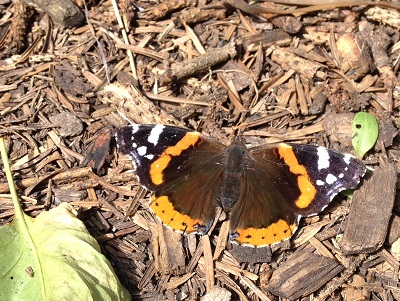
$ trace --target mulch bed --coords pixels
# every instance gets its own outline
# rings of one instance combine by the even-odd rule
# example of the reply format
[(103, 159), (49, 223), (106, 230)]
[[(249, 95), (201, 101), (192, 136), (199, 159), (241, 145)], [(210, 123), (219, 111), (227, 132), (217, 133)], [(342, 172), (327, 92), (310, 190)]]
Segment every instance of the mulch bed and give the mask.
[[(0, 132), (5, 136), (15, 180), (25, 211), (32, 216), (66, 201), (80, 209), (80, 216), (99, 243), (134, 300), (275, 300), (279, 298), (315, 300), (400, 300), (400, 222), (398, 203), (395, 197), (399, 157), (399, 95), (398, 70), (400, 62), (400, 4), (381, 2), (379, 7), (359, 1), (352, 7), (352, 2), (307, 6), (294, 6), (295, 1), (260, 2), (187, 0), (141, 1), (98, 2), (94, 1), (71, 3), (62, 0), (56, 7), (37, 0), (34, 7), (21, 0), (2, 0), (0, 5)], [(165, 228), (148, 209), (149, 194), (138, 184), (130, 160), (116, 152), (114, 130), (130, 123), (178, 125), (197, 130), (227, 144), (234, 133), (239, 133), (252, 145), (290, 141), (320, 145), (351, 153), (352, 122), (355, 112), (368, 111), (378, 119), (380, 133), (376, 146), (364, 157), (364, 162), (376, 171), (367, 176), (352, 200), (340, 195), (319, 215), (302, 219), (300, 228), (291, 240), (271, 247), (250, 248), (227, 242), (227, 225), (222, 216), (210, 236), (182, 235)], [(10, 223), (14, 215), (4, 175), (1, 170), (0, 197), (0, 224)]]

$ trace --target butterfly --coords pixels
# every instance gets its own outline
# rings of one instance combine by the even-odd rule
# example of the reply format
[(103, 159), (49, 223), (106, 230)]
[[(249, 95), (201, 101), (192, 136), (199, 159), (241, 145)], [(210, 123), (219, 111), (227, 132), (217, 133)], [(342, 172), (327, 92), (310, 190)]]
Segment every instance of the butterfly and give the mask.
[(219, 207), (226, 212), (230, 220), (230, 239), (237, 244), (257, 247), (271, 245), (289, 239), (297, 229), (301, 217), (314, 215), (320, 213), (341, 190), (356, 188), (366, 171), (365, 165), (359, 160), (351, 155), (314, 145), (282, 143), (248, 148), (240, 137), (235, 137), (228, 146), (195, 131), (179, 127), (160, 125), (135, 125), (119, 128), (116, 134), (117, 145), (119, 152), (130, 157), (135, 167), (135, 171), (139, 181), (143, 187), (152, 192), (150, 208), (162, 222), (173, 230), (185, 233), (207, 233), (212, 225)]

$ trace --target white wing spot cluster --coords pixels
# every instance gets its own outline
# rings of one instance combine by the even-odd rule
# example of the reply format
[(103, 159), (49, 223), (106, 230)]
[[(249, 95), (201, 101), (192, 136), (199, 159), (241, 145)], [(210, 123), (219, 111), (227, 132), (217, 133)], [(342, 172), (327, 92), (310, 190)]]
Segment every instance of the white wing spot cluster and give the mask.
[(318, 160), (318, 170), (329, 168), (330, 164), (330, 158), (329, 153), (327, 149), (323, 147), (319, 147), (317, 148)]
[(146, 146), (142, 146), (138, 148), (137, 147), (137, 151), (140, 156), (145, 156), (147, 152), (147, 148)]
[(353, 158), (353, 156), (349, 154), (345, 154), (343, 158), (344, 162), (349, 165), (350, 163), (351, 158)]
[(317, 186), (324, 186), (325, 184), (325, 182), (321, 180), (317, 180), (316, 182)]
[(163, 125), (158, 125), (154, 126), (148, 138), (148, 142), (154, 144), (152, 145), (157, 145), (158, 141), (159, 141), (159, 137), (162, 132), (163, 131), (165, 126)]
[(336, 182), (337, 180), (337, 178), (332, 174), (328, 174), (325, 181), (326, 181), (326, 183), (330, 185)]
[(147, 154), (147, 148), (146, 146), (142, 146), (138, 148), (137, 147), (137, 152), (139, 156), (147, 158), (148, 160), (152, 160), (154, 157), (154, 155), (152, 154)]
[(151, 160), (155, 157), (154, 156), (153, 154), (149, 154), (145, 156), (147, 159)]
[(136, 133), (139, 129), (139, 125), (137, 124), (132, 124), (132, 133)]

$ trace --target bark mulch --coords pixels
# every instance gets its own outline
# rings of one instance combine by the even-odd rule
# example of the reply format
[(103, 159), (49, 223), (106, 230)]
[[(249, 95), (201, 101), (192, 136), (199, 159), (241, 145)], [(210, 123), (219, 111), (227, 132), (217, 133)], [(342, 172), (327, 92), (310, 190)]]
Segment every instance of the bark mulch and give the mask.
[[(84, 1), (0, 0), (0, 133), (5, 137), (16, 185), (25, 211), (32, 216), (66, 201), (80, 209), (80, 216), (99, 243), (134, 300), (274, 300), (283, 299), (324, 300), (400, 300), (400, 237), (399, 199), (395, 195), (400, 156), (398, 134), (400, 126), (398, 69), (400, 64), (400, 6), (399, 2), (353, 1), (281, 1), (263, 2), (187, 0), (143, 1)], [(351, 153), (352, 123), (355, 112), (368, 111), (377, 118), (380, 129), (377, 144), (363, 159), (372, 170), (351, 199), (340, 195), (319, 215), (302, 219), (300, 228), (291, 240), (271, 247), (253, 248), (231, 244), (227, 239), (228, 227), (222, 216), (211, 236), (181, 235), (162, 226), (149, 210), (149, 194), (138, 184), (130, 160), (116, 152), (114, 130), (130, 123), (177, 125), (197, 130), (228, 144), (233, 132), (239, 132), (252, 145), (289, 141), (321, 145)], [(0, 170), (0, 220), (2, 225), (13, 220), (13, 209), (4, 175)]]

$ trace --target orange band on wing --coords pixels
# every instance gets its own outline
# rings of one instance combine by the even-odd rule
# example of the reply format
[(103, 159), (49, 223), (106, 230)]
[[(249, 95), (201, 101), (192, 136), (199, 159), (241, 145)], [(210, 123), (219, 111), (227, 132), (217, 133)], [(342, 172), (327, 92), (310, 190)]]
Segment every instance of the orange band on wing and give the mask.
[(238, 229), (234, 232), (239, 236), (234, 239), (237, 243), (241, 244), (250, 245), (256, 247), (264, 246), (269, 245), (283, 241), (290, 238), (293, 234), (297, 228), (297, 223), (290, 225), (284, 220), (281, 219), (276, 222), (265, 228), (257, 229), (256, 228)]
[(161, 222), (169, 227), (174, 230), (187, 233), (198, 232), (198, 228), (204, 224), (203, 222), (197, 219), (192, 219), (187, 215), (180, 213), (174, 209), (174, 207), (167, 196), (161, 196), (152, 200), (150, 207), (156, 215), (161, 221)]
[(200, 133), (194, 132), (189, 132), (175, 145), (167, 148), (158, 159), (151, 164), (150, 170), (150, 174), (153, 184), (158, 185), (162, 184), (164, 181), (164, 176), (163, 172), (168, 165), (171, 160), (172, 156), (178, 156), (184, 151), (195, 145), (198, 142)]
[(297, 180), (300, 191), (300, 195), (295, 202), (296, 206), (300, 208), (307, 208), (311, 203), (314, 199), (317, 192), (309, 177), (307, 171), (303, 165), (300, 165), (295, 155), (291, 146), (286, 144), (281, 143), (278, 147), (279, 154), (284, 161), (290, 168), (290, 172), (298, 176)]

